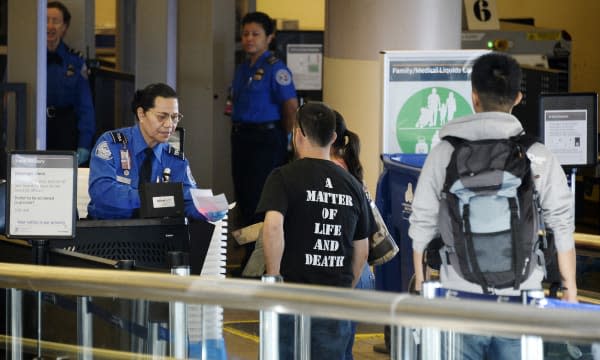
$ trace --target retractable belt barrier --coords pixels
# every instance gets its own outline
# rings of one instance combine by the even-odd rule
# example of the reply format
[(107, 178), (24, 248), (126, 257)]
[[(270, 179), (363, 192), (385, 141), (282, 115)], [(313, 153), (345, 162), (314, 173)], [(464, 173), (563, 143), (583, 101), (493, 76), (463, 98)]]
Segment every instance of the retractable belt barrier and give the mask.
[[(88, 302), (88, 311), (92, 314), (105, 321), (142, 339), (146, 340), (148, 337), (148, 328), (125, 319), (117, 315), (112, 313), (92, 302)], [(76, 312), (77, 310), (77, 305), (76, 301), (67, 298), (59, 295), (47, 293), (43, 293), (43, 300), (47, 303), (55, 305), (65, 310)], [(158, 331), (158, 336), (159, 340), (170, 341), (170, 334), (169, 329), (159, 326)]]

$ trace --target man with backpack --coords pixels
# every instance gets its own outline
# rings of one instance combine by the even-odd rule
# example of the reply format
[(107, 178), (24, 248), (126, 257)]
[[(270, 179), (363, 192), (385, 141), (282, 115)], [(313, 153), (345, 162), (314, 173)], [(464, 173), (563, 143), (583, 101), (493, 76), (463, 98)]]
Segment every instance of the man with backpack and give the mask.
[[(503, 297), (519, 297), (522, 290), (541, 289), (545, 271), (542, 250), (546, 241), (539, 231), (549, 229), (553, 231), (562, 283), (563, 300), (576, 302), (577, 290), (575, 277), (574, 220), (573, 198), (566, 181), (566, 177), (556, 158), (541, 144), (526, 136), (518, 119), (509, 113), (523, 99), (520, 90), (522, 73), (518, 63), (507, 54), (490, 53), (477, 58), (473, 66), (471, 77), (473, 104), (476, 114), (456, 119), (446, 124), (440, 131), (441, 142), (431, 150), (422, 169), (412, 204), (409, 233), (413, 243), (413, 255), (416, 289), (420, 290), (424, 279), (423, 254), (429, 242), (438, 236), (442, 237), (440, 277), (442, 287), (453, 290), (455, 294), (481, 294), (493, 301)], [(518, 340), (492, 337), (464, 335), (463, 340), (463, 358), (519, 358), (520, 348)]]

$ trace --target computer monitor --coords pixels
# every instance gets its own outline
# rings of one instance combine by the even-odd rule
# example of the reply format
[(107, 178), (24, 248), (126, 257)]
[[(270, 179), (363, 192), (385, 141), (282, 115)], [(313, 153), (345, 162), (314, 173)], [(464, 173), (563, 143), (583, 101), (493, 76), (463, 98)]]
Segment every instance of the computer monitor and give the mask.
[(540, 95), (539, 108), (539, 139), (558, 159), (561, 165), (568, 167), (580, 167), (595, 166), (598, 161), (598, 97), (596, 93), (556, 93)]
[(184, 149), (185, 131), (185, 129), (181, 127), (177, 127), (168, 140), (168, 143), (176, 149), (183, 153)]
[(6, 236), (24, 239), (71, 239), (75, 237), (77, 168), (76, 153), (69, 151), (10, 151), (8, 161), (8, 172), (6, 207)]

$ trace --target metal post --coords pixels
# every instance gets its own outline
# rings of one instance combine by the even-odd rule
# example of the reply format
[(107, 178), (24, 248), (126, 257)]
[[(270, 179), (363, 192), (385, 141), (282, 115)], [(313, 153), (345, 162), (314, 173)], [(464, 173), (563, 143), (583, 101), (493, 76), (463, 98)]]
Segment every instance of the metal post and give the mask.
[[(275, 360), (279, 359), (279, 331), (278, 314), (273, 311), (260, 311), (260, 323), (259, 334), (260, 338), (259, 351), (259, 360)], [(262, 282), (269, 283), (278, 283), (283, 282), (283, 278), (278, 275), (264, 275), (262, 278)]]
[[(188, 347), (187, 338), (187, 323), (186, 304), (182, 302), (169, 302), (169, 319), (170, 341), (170, 355), (178, 359), (183, 359), (187, 358), (187, 351)], [(171, 266), (171, 272), (173, 275), (184, 276), (190, 276), (189, 257), (188, 253), (178, 252), (171, 252), (168, 254)]]
[[(48, 265), (48, 250), (49, 240), (45, 239), (31, 239), (32, 250), (33, 264), (38, 265)], [(37, 358), (42, 360), (42, 351), (41, 344), (43, 331), (42, 302), (42, 292), (37, 290)]]
[[(156, 322), (150, 322), (148, 328), (148, 335), (147, 339), (148, 347), (148, 353), (152, 354), (152, 359), (162, 359), (166, 353), (166, 341), (159, 338), (159, 329), (163, 324)], [(165, 328), (168, 324), (164, 324)]]
[(85, 296), (77, 297), (77, 331), (78, 345), (82, 348), (78, 355), (78, 360), (93, 360), (93, 355), (92, 349), (93, 347), (93, 318), (91, 313), (88, 309), (88, 305), (92, 298)]
[(23, 295), (22, 290), (16, 289), (9, 289), (10, 301), (6, 303), (10, 305), (10, 333), (12, 340), (10, 350), (11, 348), (11, 360), (23, 360), (22, 327), (22, 301)]
[[(437, 360), (441, 359), (441, 333), (439, 329), (425, 328), (422, 329), (421, 344), (421, 353), (422, 359), (433, 360)], [(427, 299), (434, 299), (436, 296), (436, 289), (442, 286), (439, 282), (431, 282), (427, 281), (422, 284), (422, 296)], [(452, 349), (447, 349), (448, 353), (452, 351)]]
[(300, 320), (297, 323), (296, 332), (300, 336), (296, 336), (297, 342), (295, 342), (295, 350), (296, 358), (299, 358), (301, 360), (310, 360), (311, 350), (311, 318), (306, 315), (300, 315), (296, 316), (296, 320)]
[[(521, 358), (531, 360), (544, 360), (543, 347), (543, 339), (538, 336), (521, 335)], [(522, 292), (522, 301), (525, 306), (539, 306), (541, 301), (545, 298), (544, 291), (540, 289), (538, 290), (530, 290)]]

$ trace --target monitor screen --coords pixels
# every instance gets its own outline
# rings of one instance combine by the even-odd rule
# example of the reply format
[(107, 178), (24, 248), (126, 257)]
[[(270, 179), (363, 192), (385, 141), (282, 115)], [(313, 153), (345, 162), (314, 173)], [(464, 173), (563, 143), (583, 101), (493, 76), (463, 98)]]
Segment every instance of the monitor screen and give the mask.
[(180, 152), (184, 152), (184, 148), (185, 132), (184, 128), (180, 127), (177, 127), (168, 140), (168, 143)]
[(9, 155), (8, 166), (6, 226), (7, 236), (28, 239), (41, 238), (45, 239), (60, 238), (71, 238), (75, 237), (77, 168), (76, 153), (65, 151), (11, 151)]
[(557, 157), (561, 165), (571, 167), (596, 166), (598, 159), (598, 98), (596, 93), (558, 93), (556, 94), (544, 94), (540, 95), (539, 107), (540, 141)]

